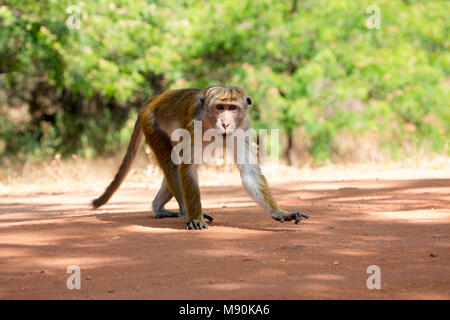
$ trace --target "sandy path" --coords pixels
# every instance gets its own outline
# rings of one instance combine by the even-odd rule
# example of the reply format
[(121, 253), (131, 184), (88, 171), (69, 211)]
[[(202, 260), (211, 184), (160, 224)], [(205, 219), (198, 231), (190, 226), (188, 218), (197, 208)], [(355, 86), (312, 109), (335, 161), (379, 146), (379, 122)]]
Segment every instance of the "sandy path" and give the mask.
[[(124, 186), (108, 204), (93, 213), (86, 204), (99, 193), (89, 192), (48, 192), (21, 194), (7, 194), (0, 196), (0, 299), (239, 299), (396, 299), (450, 299), (450, 176), (439, 177), (406, 179), (320, 180), (275, 182), (271, 184), (275, 196), (284, 208), (309, 214), (311, 218), (298, 225), (274, 222), (253, 203), (239, 184), (232, 180), (230, 186), (208, 186), (202, 188), (203, 206), (215, 219), (205, 231), (186, 231), (182, 219), (155, 220), (151, 217), (149, 204), (157, 190)], [(78, 265), (81, 269), (81, 290), (68, 290), (66, 284), (68, 265)], [(381, 290), (368, 290), (366, 268), (375, 264), (381, 268)]]

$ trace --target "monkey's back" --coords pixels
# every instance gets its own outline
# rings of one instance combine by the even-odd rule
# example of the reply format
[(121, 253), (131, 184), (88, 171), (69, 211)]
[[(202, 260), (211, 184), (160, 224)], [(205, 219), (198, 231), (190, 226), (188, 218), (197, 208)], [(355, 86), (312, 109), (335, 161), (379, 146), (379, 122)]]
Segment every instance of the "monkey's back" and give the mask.
[(150, 123), (157, 123), (168, 133), (169, 133), (178, 128), (185, 128), (188, 124), (188, 119), (191, 119), (193, 114), (198, 111), (197, 109), (199, 102), (198, 95), (201, 89), (188, 88), (186, 89), (179, 89), (169, 90), (159, 95), (150, 98), (147, 104), (141, 112), (141, 120), (144, 128)]

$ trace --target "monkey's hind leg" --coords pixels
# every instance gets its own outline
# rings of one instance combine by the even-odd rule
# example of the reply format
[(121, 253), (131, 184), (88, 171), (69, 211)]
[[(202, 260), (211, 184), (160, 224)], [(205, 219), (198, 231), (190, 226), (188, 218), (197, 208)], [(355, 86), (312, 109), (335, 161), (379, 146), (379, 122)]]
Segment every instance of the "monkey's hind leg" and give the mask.
[(181, 215), (178, 211), (173, 211), (165, 209), (164, 206), (173, 196), (173, 195), (168, 186), (165, 178), (164, 177), (161, 187), (152, 203), (153, 213), (155, 219), (178, 217)]
[[(174, 211), (165, 209), (164, 206), (168, 201), (170, 201), (173, 195), (168, 186), (165, 178), (164, 177), (161, 187), (152, 203), (153, 213), (155, 219), (168, 218), (173, 218), (182, 216), (185, 217), (185, 209), (180, 207), (180, 211)], [(213, 221), (213, 217), (208, 214), (203, 213), (203, 217), (209, 221)]]

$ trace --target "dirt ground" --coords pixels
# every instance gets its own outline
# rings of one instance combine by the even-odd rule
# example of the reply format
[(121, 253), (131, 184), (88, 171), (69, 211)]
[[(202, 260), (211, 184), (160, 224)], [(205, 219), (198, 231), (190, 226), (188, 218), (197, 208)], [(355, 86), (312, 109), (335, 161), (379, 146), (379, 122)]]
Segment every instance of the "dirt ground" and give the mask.
[[(204, 211), (215, 217), (208, 230), (186, 231), (182, 218), (154, 220), (151, 214), (150, 204), (160, 181), (154, 181), (150, 184), (127, 182), (109, 202), (97, 211), (90, 210), (88, 203), (106, 186), (107, 178), (95, 187), (72, 188), (70, 182), (58, 189), (51, 186), (35, 191), (4, 189), (0, 197), (0, 299), (450, 299), (450, 168), (444, 166), (422, 170), (416, 168), (399, 169), (386, 166), (386, 168), (339, 168), (271, 171), (268, 175), (273, 194), (283, 208), (308, 214), (311, 218), (299, 224), (277, 222), (268, 217), (246, 194), (236, 172), (225, 173), (201, 185)], [(69, 276), (67, 266), (78, 265), (81, 271), (81, 289), (68, 290), (66, 283)], [(381, 273), (381, 289), (368, 289), (366, 282), (368, 277), (367, 268), (372, 265), (379, 266)], [(172, 200), (167, 207), (176, 208)]]

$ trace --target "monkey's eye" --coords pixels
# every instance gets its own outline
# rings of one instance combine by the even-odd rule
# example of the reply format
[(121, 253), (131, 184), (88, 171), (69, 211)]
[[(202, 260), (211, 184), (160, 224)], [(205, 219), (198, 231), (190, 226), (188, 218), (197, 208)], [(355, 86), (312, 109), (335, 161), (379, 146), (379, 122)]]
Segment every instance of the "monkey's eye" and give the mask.
[(229, 105), (229, 110), (235, 110), (236, 109), (236, 105)]
[(218, 105), (216, 106), (218, 110), (224, 110), (224, 106), (222, 105)]

